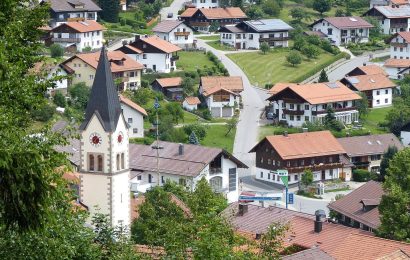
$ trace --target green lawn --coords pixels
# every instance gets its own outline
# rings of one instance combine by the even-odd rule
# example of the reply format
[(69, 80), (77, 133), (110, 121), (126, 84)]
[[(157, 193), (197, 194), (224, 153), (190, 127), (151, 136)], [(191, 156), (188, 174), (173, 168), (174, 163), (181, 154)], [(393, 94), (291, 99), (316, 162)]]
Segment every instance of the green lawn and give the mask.
[(218, 35), (216, 35), (203, 36), (195, 37), (206, 41), (215, 41), (220, 39), (219, 33)]
[(323, 66), (332, 61), (336, 57), (333, 55), (328, 53), (322, 52), (317, 59), (305, 60), (300, 64), (294, 67), (289, 64), (286, 60), (289, 50), (288, 48), (283, 48), (281, 49), (276, 49), (272, 50), (268, 53), (264, 54), (260, 52), (252, 52), (232, 54), (226, 55), (231, 59), (245, 72), (252, 84), (263, 87), (266, 83), (289, 82), (293, 82), (304, 75), (308, 76), (319, 67)]
[(192, 52), (180, 51), (179, 53), (178, 51), (179, 59), (177, 62), (177, 66), (178, 70), (189, 71), (194, 71), (196, 72), (198, 68), (202, 69), (206, 67), (210, 68), (214, 66), (214, 64), (208, 59), (207, 55), (202, 52)]
[(207, 131), (207, 134), (205, 138), (201, 143), (203, 146), (217, 147), (225, 149), (232, 154), (234, 141), (236, 131), (232, 130), (230, 134), (227, 136), (225, 136), (226, 131), (226, 127), (223, 125), (210, 125)]
[(225, 44), (221, 44), (219, 40), (215, 40), (217, 41), (211, 41), (207, 42), (208, 45), (218, 50), (227, 51), (234, 51), (235, 49), (235, 48), (229, 45)]
[(378, 127), (378, 123), (385, 121), (386, 116), (388, 112), (393, 108), (391, 107), (387, 107), (385, 108), (377, 108), (371, 109), (369, 113), (365, 119), (361, 121), (363, 121), (363, 128), (370, 130), (372, 134), (376, 134), (389, 132), (388, 131), (388, 129)]

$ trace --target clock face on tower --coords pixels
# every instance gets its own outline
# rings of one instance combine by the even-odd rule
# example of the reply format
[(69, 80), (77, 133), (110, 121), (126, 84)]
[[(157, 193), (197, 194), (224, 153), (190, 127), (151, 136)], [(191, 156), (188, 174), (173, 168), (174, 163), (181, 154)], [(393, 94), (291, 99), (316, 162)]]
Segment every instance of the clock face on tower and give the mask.
[(117, 139), (117, 141), (120, 145), (123, 141), (124, 137), (122, 132), (119, 132)]
[(94, 133), (91, 134), (89, 140), (92, 145), (97, 147), (102, 143), (102, 139), (101, 135), (98, 135), (100, 134), (94, 132)]

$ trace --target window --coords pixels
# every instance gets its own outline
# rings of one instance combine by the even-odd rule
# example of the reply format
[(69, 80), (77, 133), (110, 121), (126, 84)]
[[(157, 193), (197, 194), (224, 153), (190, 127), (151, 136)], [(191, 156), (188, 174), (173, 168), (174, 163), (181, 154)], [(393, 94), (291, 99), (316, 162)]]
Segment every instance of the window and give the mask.
[(328, 28), (328, 35), (332, 35), (333, 31), (333, 29), (332, 28)]
[(292, 111), (294, 108), (294, 104), (289, 104), (289, 107)]
[(310, 110), (309, 105), (305, 105), (305, 110), (309, 110), (309, 108)]
[(379, 104), (380, 104), (380, 100), (376, 100), (376, 103)]
[(260, 172), (260, 178), (263, 178), (263, 172)]
[(376, 92), (376, 95), (380, 95), (380, 91), (378, 89)]
[(327, 109), (327, 104), (323, 104), (322, 107), (323, 110)]
[(389, 92), (387, 88), (385, 91), (385, 94), (389, 94), (387, 93)]
[(279, 183), (280, 179), (280, 176), (278, 174), (276, 179)]
[(179, 185), (184, 186), (186, 186), (186, 179), (182, 178), (180, 178), (179, 181)]
[(271, 163), (271, 159), (268, 159), (267, 162), (268, 165), (272, 164)]
[(89, 155), (89, 171), (93, 171), (95, 170), (94, 165), (94, 155)]
[(294, 175), (294, 181), (298, 181), (298, 175), (296, 175), (298, 174)]
[(305, 116), (305, 121), (309, 122), (307, 121), (309, 121), (309, 116)]
[(143, 59), (147, 59), (147, 54), (144, 53), (143, 55)]
[(290, 167), (291, 166), (291, 162), (289, 161), (287, 161), (287, 167)]
[(388, 103), (388, 99), (386, 97), (385, 102), (386, 103)]
[(135, 77), (136, 76), (136, 72), (132, 71), (130, 72), (129, 73), (129, 77)]
[(92, 80), (94, 79), (94, 75), (89, 75), (89, 79)]
[(329, 157), (328, 159), (330, 164), (331, 163), (333, 162), (333, 157)]
[(304, 160), (301, 160), (300, 163), (301, 166), (304, 166)]
[(284, 103), (283, 101), (281, 107), (284, 108), (286, 107), (285, 101)]
[(138, 128), (133, 128), (133, 132), (134, 134), (138, 133)]
[(268, 173), (268, 180), (270, 180), (271, 175), (272, 174)]
[(290, 115), (290, 120), (293, 121), (294, 121), (294, 115)]
[(164, 176), (161, 176), (161, 183), (165, 183), (165, 181)]
[(301, 116), (297, 115), (299, 116), (296, 116), (296, 120), (299, 121), (301, 120)]
[(280, 161), (277, 161), (277, 166), (280, 166), (281, 162), (280, 164)]
[(98, 163), (98, 171), (102, 172), (103, 170), (103, 159), (102, 155), (98, 155), (97, 157)]
[(333, 177), (333, 169), (330, 169), (329, 172), (329, 176), (332, 177)]
[(253, 34), (249, 34), (249, 39), (252, 40), (253, 40)]
[(376, 161), (381, 159), (381, 155), (371, 155), (371, 161)]
[(132, 124), (133, 123), (133, 119), (132, 118), (128, 118), (128, 124)]
[(137, 178), (137, 180), (142, 180), (142, 175), (138, 175)]
[(315, 163), (315, 159), (313, 157), (311, 160), (311, 165), (314, 165)]
[(117, 154), (116, 159), (117, 172), (119, 169), (120, 171), (120, 154)]
[(284, 114), (282, 114), (282, 119), (286, 119), (286, 115)]
[(236, 190), (237, 182), (237, 177), (236, 168), (230, 168), (229, 171), (229, 191), (234, 191)]
[(121, 155), (121, 169), (124, 169), (125, 167), (125, 155), (123, 152)]

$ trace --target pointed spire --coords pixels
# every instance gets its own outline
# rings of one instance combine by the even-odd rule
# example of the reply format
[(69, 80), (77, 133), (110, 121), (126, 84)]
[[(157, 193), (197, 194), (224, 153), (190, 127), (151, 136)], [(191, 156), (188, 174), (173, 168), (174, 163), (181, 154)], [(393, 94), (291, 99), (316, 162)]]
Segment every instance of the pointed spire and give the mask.
[(95, 113), (101, 122), (106, 132), (111, 132), (115, 131), (121, 112), (121, 107), (116, 87), (113, 79), (109, 60), (104, 46), (103, 45), (101, 52), (90, 96), (85, 113), (85, 119), (80, 128), (80, 130), (84, 130)]

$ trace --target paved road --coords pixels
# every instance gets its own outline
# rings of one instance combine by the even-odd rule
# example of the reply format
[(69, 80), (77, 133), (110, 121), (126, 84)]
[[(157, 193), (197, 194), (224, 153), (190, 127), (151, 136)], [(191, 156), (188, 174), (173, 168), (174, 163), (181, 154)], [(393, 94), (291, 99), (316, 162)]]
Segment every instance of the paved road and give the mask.
[[(188, 1), (186, 0), (174, 0), (170, 6), (168, 7), (162, 8), (160, 12), (161, 18), (161, 20), (176, 20), (178, 16), (178, 11), (183, 8), (184, 3)], [(171, 18), (169, 18), (167, 17), (168, 13), (173, 13), (173, 17)]]
[(252, 166), (255, 165), (254, 154), (249, 154), (248, 151), (256, 144), (258, 135), (259, 117), (263, 110), (265, 105), (265, 100), (268, 96), (266, 91), (255, 88), (252, 86), (244, 72), (232, 61), (227, 57), (223, 51), (216, 50), (208, 45), (203, 40), (199, 39), (197, 41), (197, 46), (212, 51), (221, 61), (229, 72), (230, 76), (241, 76), (243, 80), (244, 90), (242, 93), (242, 98), (244, 107), (241, 111), (237, 128), (234, 144), (233, 154), (251, 168), (239, 172), (240, 177), (251, 175)]

